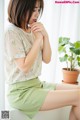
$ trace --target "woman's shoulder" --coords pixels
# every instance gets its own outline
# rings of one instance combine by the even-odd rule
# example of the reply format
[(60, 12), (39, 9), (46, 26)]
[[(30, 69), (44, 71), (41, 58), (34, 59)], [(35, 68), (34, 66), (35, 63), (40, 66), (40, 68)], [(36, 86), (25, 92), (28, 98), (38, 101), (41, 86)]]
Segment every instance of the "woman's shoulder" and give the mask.
[(9, 23), (5, 30), (5, 34), (6, 34), (10, 33), (8, 34), (12, 33), (16, 33), (18, 36), (20, 32), (21, 32), (19, 27), (18, 27), (15, 25), (11, 23)]

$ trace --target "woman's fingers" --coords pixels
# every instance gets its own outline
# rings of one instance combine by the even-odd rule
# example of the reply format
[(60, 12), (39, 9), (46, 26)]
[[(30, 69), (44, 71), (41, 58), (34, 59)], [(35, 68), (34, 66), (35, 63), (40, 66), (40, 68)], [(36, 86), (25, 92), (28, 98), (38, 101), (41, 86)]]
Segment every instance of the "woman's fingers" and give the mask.
[(31, 30), (34, 32), (42, 32), (40, 33), (44, 36), (47, 36), (47, 33), (42, 23), (38, 22), (34, 22), (31, 26)]
[(31, 25), (31, 30), (35, 30), (36, 28), (40, 28), (41, 29), (42, 28), (43, 30), (43, 25), (40, 23), (36, 22)]
[(44, 25), (40, 22), (35, 22), (31, 24), (31, 28), (32, 27), (36, 25)]
[(41, 29), (36, 29), (32, 32), (41, 32)]
[(31, 28), (31, 29), (33, 32), (38, 30), (39, 31), (41, 32), (43, 29), (40, 27), (33, 27), (35, 28)]

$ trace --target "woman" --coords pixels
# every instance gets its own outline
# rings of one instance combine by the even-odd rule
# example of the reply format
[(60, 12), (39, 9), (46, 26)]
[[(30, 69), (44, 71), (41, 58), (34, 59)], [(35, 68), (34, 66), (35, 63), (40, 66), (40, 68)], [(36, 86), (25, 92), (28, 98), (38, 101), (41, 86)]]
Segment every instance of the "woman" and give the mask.
[(45, 82), (41, 82), (38, 77), (41, 73), (41, 69), (42, 61), (46, 62), (44, 63), (49, 63), (51, 59), (51, 49), (49, 41), (48, 35), (42, 23), (36, 21), (41, 13), (42, 13), (43, 9), (43, 0), (10, 0), (9, 6), (8, 9), (8, 18), (10, 23), (11, 23), (7, 30), (5, 34), (5, 67), (7, 83), (9, 84), (8, 93), (8, 99), (11, 106), (18, 109), (22, 111), (28, 116), (32, 119), (36, 113), (40, 110), (40, 111), (44, 111), (58, 108), (71, 105), (72, 107), (70, 114), (70, 120), (80, 120), (80, 86), (76, 85), (68, 85), (64, 84), (59, 85), (47, 83)]

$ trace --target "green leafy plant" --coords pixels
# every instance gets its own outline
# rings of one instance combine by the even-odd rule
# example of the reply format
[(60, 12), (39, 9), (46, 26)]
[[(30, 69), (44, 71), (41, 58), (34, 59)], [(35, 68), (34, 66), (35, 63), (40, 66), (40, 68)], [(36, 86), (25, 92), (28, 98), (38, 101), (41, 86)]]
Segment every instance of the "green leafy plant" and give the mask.
[(80, 41), (73, 42), (75, 43), (70, 42), (70, 38), (64, 37), (59, 37), (59, 43), (58, 50), (60, 54), (60, 57), (59, 58), (60, 62), (66, 62), (67, 68), (67, 70), (73, 71), (77, 68), (76, 67), (80, 66)]

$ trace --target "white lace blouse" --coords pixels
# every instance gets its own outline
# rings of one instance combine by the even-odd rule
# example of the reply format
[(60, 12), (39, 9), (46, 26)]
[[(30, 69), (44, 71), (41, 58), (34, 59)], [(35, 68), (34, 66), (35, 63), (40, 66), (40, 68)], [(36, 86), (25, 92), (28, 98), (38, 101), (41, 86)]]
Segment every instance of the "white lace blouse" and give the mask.
[(41, 49), (39, 52), (37, 58), (34, 63), (29, 72), (28, 73), (24, 73), (24, 72), (20, 70), (14, 61), (15, 58), (19, 58), (26, 57), (32, 47), (32, 46), (34, 42), (35, 38), (32, 32), (31, 33), (27, 33), (20, 28), (12, 24), (10, 24), (10, 25), (6, 31), (5, 33), (4, 46), (5, 50), (4, 48), (4, 61), (5, 65), (4, 63), (5, 69), (5, 77), (8, 84), (12, 84), (18, 82), (29, 80), (39, 76), (41, 74), (42, 62), (42, 54)]

